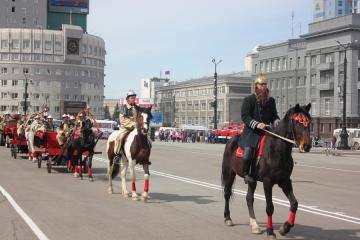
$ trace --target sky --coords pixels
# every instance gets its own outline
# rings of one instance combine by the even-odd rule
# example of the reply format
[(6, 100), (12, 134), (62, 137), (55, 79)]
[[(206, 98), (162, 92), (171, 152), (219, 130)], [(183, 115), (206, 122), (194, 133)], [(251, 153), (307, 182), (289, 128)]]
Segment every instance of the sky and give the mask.
[[(297, 37), (308, 31), (308, 24), (312, 21), (313, 11), (313, 0), (186, 0), (90, 0), (90, 13), (88, 17), (88, 33), (102, 37), (106, 43), (105, 92), (105, 98), (122, 98), (130, 88), (140, 94), (140, 80), (146, 78), (159, 77), (162, 70), (162, 77), (167, 69), (171, 72), (170, 79), (178, 81), (213, 75), (215, 65), (210, 61), (214, 58), (223, 62), (218, 66), (218, 73), (223, 74), (244, 71), (244, 58), (257, 44), (269, 44)], [(292, 37), (292, 10), (294, 14), (294, 34)]]

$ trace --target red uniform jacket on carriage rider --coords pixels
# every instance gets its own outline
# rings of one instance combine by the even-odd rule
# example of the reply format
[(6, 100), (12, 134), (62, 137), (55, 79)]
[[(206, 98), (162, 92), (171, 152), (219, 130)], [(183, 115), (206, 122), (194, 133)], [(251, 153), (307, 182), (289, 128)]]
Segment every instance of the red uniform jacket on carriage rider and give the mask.
[(241, 136), (239, 139), (239, 146), (243, 148), (248, 147), (257, 148), (262, 136), (264, 135), (264, 131), (257, 128), (258, 123), (272, 124), (279, 119), (276, 108), (276, 104), (274, 98), (270, 97), (266, 103), (262, 105), (257, 101), (255, 93), (244, 99), (241, 111), (241, 117), (244, 123), (245, 123), (245, 127)]
[(136, 105), (132, 106), (127, 103), (123, 105), (122, 105), (120, 109), (119, 119), (120, 121), (120, 126), (118, 138), (115, 145), (115, 152), (116, 154), (120, 154), (123, 136), (134, 129), (136, 124), (136, 119), (137, 111), (138, 107)]

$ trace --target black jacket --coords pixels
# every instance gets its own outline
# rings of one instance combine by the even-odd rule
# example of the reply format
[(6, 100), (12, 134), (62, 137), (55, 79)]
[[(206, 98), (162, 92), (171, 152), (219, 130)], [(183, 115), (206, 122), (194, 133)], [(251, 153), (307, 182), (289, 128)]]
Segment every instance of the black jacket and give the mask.
[(239, 144), (242, 148), (246, 147), (250, 147), (257, 148), (262, 136), (265, 134), (261, 129), (256, 128), (259, 123), (263, 123), (268, 124), (272, 123), (279, 118), (277, 114), (276, 105), (274, 98), (270, 97), (267, 103), (262, 106), (257, 102), (255, 94), (252, 94), (244, 99), (241, 111), (241, 116), (242, 120), (245, 124), (243, 132), (239, 140)]

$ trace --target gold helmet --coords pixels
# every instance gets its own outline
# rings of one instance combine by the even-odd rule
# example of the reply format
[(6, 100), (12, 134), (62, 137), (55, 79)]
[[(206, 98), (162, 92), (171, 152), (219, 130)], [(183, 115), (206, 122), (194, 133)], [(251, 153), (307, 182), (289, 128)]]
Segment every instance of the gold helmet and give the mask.
[(265, 77), (263, 73), (260, 73), (258, 77), (256, 79), (254, 83), (257, 84), (267, 84), (267, 79), (266, 81)]

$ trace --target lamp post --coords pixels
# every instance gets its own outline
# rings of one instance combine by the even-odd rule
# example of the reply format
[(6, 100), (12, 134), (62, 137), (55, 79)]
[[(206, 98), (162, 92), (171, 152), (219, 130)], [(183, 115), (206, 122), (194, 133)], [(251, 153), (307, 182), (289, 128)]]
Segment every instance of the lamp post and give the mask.
[(339, 45), (340, 47), (344, 48), (345, 53), (344, 58), (344, 74), (343, 93), (343, 104), (342, 129), (340, 136), (341, 140), (340, 145), (338, 148), (343, 150), (350, 149), (348, 145), (348, 134), (346, 128), (346, 94), (347, 88), (346, 90), (347, 84), (347, 60), (346, 53), (347, 49), (351, 46), (351, 43), (345, 44), (347, 45), (342, 44), (338, 41), (336, 41)]
[(27, 114), (28, 104), (27, 106), (28, 90), (28, 79), (26, 73), (24, 73), (25, 81), (25, 91), (24, 100), (24, 104), (23, 108), (24, 114), (25, 115)]
[(214, 124), (214, 129), (217, 129), (217, 65), (219, 65), (222, 61), (223, 60), (216, 61), (214, 57), (212, 60), (212, 61), (214, 64), (215, 69), (214, 76), (214, 100), (213, 104), (214, 110), (214, 120), (213, 118)]
[(176, 97), (175, 91), (174, 89), (173, 96), (173, 127), (176, 127), (176, 123), (175, 118), (176, 120), (176, 116), (175, 113), (176, 115), (175, 110), (176, 112), (176, 107), (175, 103)]

